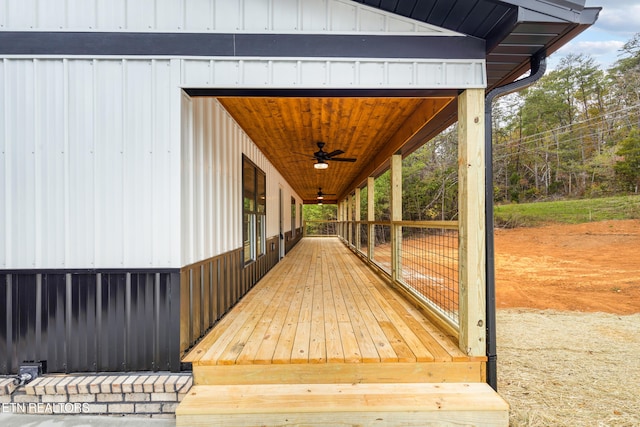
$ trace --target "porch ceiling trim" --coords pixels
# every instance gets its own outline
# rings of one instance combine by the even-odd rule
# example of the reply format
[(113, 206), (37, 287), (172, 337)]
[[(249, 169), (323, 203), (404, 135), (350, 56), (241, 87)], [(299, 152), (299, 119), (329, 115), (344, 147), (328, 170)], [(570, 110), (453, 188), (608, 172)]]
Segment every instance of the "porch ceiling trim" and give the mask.
[(411, 90), (442, 90), (486, 87), (485, 60), (403, 59), (363, 58), (241, 58), (219, 57), (212, 59), (185, 59), (181, 61), (182, 77), (181, 84), (183, 88), (206, 89), (306, 89), (344, 89), (345, 93), (351, 90), (381, 90), (388, 89)]
[(385, 58), (456, 59), (485, 59), (485, 41), (472, 37), (448, 36), (393, 35), (317, 34), (261, 34), (169, 33), (97, 32), (17, 32), (1, 32), (0, 55), (60, 55), (101, 57), (106, 56), (221, 57), (291, 57), (304, 58), (308, 57)]

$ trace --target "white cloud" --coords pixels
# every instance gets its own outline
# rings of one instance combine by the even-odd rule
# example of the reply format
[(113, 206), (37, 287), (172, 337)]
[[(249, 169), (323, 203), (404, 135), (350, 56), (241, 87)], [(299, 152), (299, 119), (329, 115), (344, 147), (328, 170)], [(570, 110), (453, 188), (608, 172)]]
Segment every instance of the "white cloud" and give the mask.
[(605, 55), (609, 55), (613, 53), (617, 53), (624, 44), (624, 42), (617, 40), (604, 40), (602, 41), (577, 41), (571, 42), (559, 49), (558, 53), (565, 55), (572, 53), (578, 54), (582, 53), (594, 56)]
[(588, 6), (599, 6), (603, 8), (594, 27), (629, 38), (635, 33), (640, 31), (640, 2), (636, 0), (631, 1), (615, 0), (590, 0)]
[(604, 69), (608, 68), (620, 58), (620, 50), (624, 44), (632, 38), (635, 33), (640, 32), (640, 0), (587, 0), (586, 7), (603, 7), (598, 19), (593, 26), (563, 47), (550, 58), (550, 66), (554, 67), (561, 57), (570, 54), (585, 54), (590, 56)]

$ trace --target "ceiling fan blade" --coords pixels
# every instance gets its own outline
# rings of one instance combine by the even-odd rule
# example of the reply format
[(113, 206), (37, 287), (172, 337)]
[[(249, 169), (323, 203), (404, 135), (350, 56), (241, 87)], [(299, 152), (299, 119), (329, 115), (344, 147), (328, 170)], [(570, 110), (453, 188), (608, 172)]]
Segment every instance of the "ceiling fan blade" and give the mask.
[(326, 153), (326, 157), (328, 158), (339, 155), (344, 153), (344, 151), (342, 150), (336, 150), (329, 153)]
[(291, 154), (307, 157), (307, 158), (312, 160), (315, 159), (315, 156), (309, 154), (309, 153), (291, 152)]
[(328, 158), (325, 160), (332, 161), (350, 162), (354, 162), (358, 159), (352, 158)]

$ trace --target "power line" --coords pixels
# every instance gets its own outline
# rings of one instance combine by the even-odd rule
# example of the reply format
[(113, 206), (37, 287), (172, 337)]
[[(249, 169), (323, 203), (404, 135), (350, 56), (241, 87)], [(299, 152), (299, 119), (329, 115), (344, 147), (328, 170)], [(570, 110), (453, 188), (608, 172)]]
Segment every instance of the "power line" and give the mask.
[[(637, 110), (640, 112), (640, 103), (636, 105), (574, 123), (570, 125), (565, 125), (531, 135), (510, 139), (494, 145), (494, 149), (505, 147), (516, 148), (522, 146), (529, 148), (534, 144), (544, 141), (548, 138), (557, 138), (567, 134), (576, 134), (575, 138), (565, 139), (559, 142), (565, 143), (582, 140), (586, 137), (601, 137), (596, 131), (592, 130), (593, 126), (604, 122), (605, 118), (609, 117), (608, 119), (610, 123), (606, 123), (606, 129), (602, 129), (601, 131), (609, 133), (628, 126), (627, 124), (621, 122), (623, 118), (627, 118), (630, 112)], [(579, 132), (586, 129), (592, 132), (585, 134)]]

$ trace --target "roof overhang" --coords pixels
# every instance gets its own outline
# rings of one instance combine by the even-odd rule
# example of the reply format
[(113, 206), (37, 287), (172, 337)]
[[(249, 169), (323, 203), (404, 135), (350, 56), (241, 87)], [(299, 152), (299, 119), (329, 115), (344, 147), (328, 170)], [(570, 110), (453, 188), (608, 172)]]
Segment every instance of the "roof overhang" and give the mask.
[[(491, 89), (513, 82), (529, 70), (532, 55), (553, 53), (595, 22), (601, 9), (585, 7), (585, 0), (412, 0), (390, 1), (370, 0), (295, 0), (291, 2), (256, 2), (272, 11), (266, 14), (233, 6), (232, 2), (211, 2), (207, 7), (221, 8), (208, 16), (225, 17), (212, 20), (203, 31), (145, 29), (113, 26), (102, 30), (88, 29), (39, 27), (36, 20), (29, 26), (21, 21), (9, 22), (0, 33), (0, 56), (7, 58), (155, 58), (180, 60), (180, 85), (192, 96), (216, 96), (306, 203), (314, 201), (319, 187), (339, 198), (384, 170), (392, 153), (407, 155), (457, 120), (457, 94), (465, 89)], [(309, 157), (318, 141), (326, 142), (328, 150), (344, 149), (345, 156), (358, 158), (357, 163), (332, 163), (328, 171), (315, 172)], [(291, 153), (302, 153), (298, 162)]]
[[(389, 156), (397, 153), (408, 155), (457, 120), (457, 91), (451, 88), (447, 90), (421, 90), (347, 90), (298, 92), (272, 97), (259, 98), (256, 93), (220, 98), (221, 102), (261, 148), (307, 203), (316, 203), (315, 194), (320, 186), (324, 192), (337, 194), (333, 198), (325, 197), (324, 203), (340, 200), (354, 188), (364, 185), (367, 176), (376, 176), (387, 169)], [(508, 1), (486, 0), (419, 0), (381, 3), (375, 0), (361, 0), (360, 3), (468, 36), (452, 43), (469, 43), (477, 54), (477, 41), (482, 41), (486, 63), (486, 91), (510, 83), (529, 71), (532, 56), (545, 52), (552, 54), (596, 21), (600, 8), (584, 8), (584, 1), (556, 0), (518, 0)], [(310, 157), (317, 141), (326, 141), (329, 150), (342, 149), (351, 157), (359, 158), (355, 164), (331, 163), (329, 170), (317, 171), (311, 169), (313, 161)], [(411, 52), (435, 58), (447, 51), (433, 46), (440, 38), (416, 40), (418, 47)], [(314, 101), (301, 101), (301, 96), (310, 96)], [(256, 118), (261, 118), (260, 129), (256, 129)], [(335, 119), (322, 122), (321, 117)], [(296, 117), (291, 112), (304, 112)], [(282, 153), (295, 153), (283, 157)], [(285, 131), (287, 123), (292, 127)]]
[(486, 41), (486, 50), (488, 90), (514, 81), (529, 70), (531, 57), (541, 52), (550, 55), (590, 26), (595, 23), (602, 8), (585, 8), (585, 0), (411, 0), (396, 2), (380, 2), (376, 0), (353, 0), (358, 2), (425, 23), (472, 36)]

